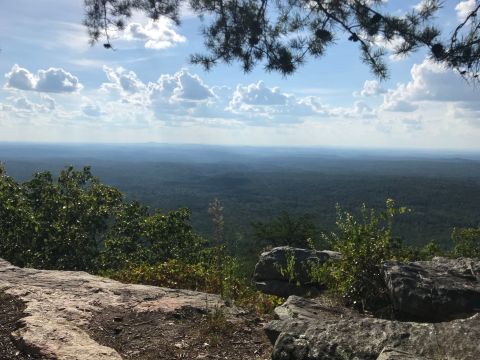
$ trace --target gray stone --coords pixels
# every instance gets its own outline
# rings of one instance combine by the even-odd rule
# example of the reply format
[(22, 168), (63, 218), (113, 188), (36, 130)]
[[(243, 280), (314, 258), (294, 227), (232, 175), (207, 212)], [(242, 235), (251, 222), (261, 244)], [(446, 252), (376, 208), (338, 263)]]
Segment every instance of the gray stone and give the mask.
[(422, 360), (426, 359), (424, 357), (420, 357), (404, 351), (396, 349), (389, 348), (385, 348), (381, 353), (377, 359), (378, 360)]
[(192, 291), (171, 289), (151, 286), (126, 284), (81, 272), (40, 270), (15, 267), (0, 258), (0, 290), (20, 299), (26, 303), (25, 317), (21, 319), (21, 327), (11, 335), (17, 346), (27, 352), (46, 359), (106, 360), (121, 359), (120, 355), (113, 349), (99, 344), (91, 338), (85, 330), (94, 314), (110, 307), (119, 307), (138, 312), (161, 311), (167, 313), (173, 313), (187, 307), (203, 312), (222, 307), (226, 314), (237, 312), (236, 308), (224, 308), (225, 304), (219, 296)]
[[(316, 295), (322, 290), (322, 284), (312, 282), (310, 274), (310, 268), (311, 264), (322, 264), (329, 260), (333, 260), (339, 258), (340, 254), (332, 251), (320, 251), (282, 246), (284, 247), (277, 247), (269, 251), (262, 253), (256, 266), (253, 278), (258, 290), (268, 294), (286, 297), (290, 295)], [(294, 272), (295, 278), (292, 282), (280, 269), (287, 269), (288, 260), (292, 255), (295, 260)]]
[(324, 306), (318, 300), (306, 299), (291, 295), (284, 304), (276, 309), (277, 318), (266, 325), (267, 333), (274, 344), (272, 360), (376, 360), (396, 359), (425, 360), (445, 359), (456, 360), (476, 360), (480, 358), (480, 313), (468, 318), (439, 323), (426, 323), (404, 322), (362, 316), (349, 309)]
[(403, 263), (391, 261), (387, 262), (383, 265), (383, 273), (394, 309), (400, 314), (408, 318), (427, 321), (444, 321), (452, 319), (466, 317), (480, 311), (480, 260), (469, 259), (465, 258), (455, 259), (437, 257), (430, 261), (422, 261), (407, 263)]

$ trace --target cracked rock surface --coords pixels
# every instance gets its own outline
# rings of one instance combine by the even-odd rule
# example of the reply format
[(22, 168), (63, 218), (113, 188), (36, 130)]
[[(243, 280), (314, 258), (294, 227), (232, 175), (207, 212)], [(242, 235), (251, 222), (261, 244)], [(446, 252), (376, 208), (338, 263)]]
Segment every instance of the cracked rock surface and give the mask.
[(274, 345), (272, 360), (322, 360), (353, 359), (392, 360), (398, 359), (425, 360), (447, 359), (452, 360), (475, 360), (480, 358), (480, 313), (470, 317), (447, 322), (431, 323), (403, 322), (362, 316), (348, 309), (326, 307), (314, 300), (291, 296), (284, 304), (276, 309), (277, 319), (268, 323), (265, 329)]
[(85, 330), (93, 316), (107, 308), (116, 307), (140, 313), (149, 312), (157, 312), (172, 313), (187, 308), (205, 312), (213, 308), (225, 307), (219, 296), (192, 291), (172, 289), (150, 286), (126, 284), (81, 272), (42, 270), (15, 267), (6, 261), (0, 259), (0, 291), (23, 301), (25, 305), (24, 317), (20, 319), (19, 328), (12, 333), (12, 338), (17, 347), (26, 353), (46, 359), (83, 359), (93, 360), (122, 359), (118, 352), (109, 347), (104, 346), (93, 340)]

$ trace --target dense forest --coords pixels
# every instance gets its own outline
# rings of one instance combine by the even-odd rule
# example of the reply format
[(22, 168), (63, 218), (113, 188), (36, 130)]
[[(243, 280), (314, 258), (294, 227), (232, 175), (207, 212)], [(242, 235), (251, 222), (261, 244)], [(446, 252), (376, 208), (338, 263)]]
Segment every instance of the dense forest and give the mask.
[[(282, 300), (256, 291), (251, 280), (253, 267), (261, 250), (284, 245), (334, 250), (342, 254), (340, 260), (323, 264), (310, 263), (309, 275), (315, 283), (324, 284), (350, 304), (376, 307), (388, 301), (378, 265), (389, 259), (408, 260), (429, 259), (436, 255), (472, 257), (480, 255), (480, 234), (477, 205), (480, 193), (479, 161), (474, 155), (462, 154), (461, 158), (446, 154), (383, 154), (368, 152), (354, 157), (349, 151), (324, 153), (318, 149), (214, 148), (190, 146), (99, 146), (21, 145), (2, 145), (4, 164), (0, 166), (0, 256), (17, 265), (48, 269), (83, 270), (124, 281), (193, 289), (215, 293), (258, 312), (268, 312)], [(286, 268), (280, 269), (295, 281), (294, 263), (288, 262)]]
[(79, 168), (89, 164), (94, 174), (106, 184), (114, 186), (124, 193), (129, 200), (138, 200), (154, 209), (171, 210), (187, 206), (192, 212), (192, 227), (204, 236), (210, 236), (213, 232), (208, 207), (214, 198), (219, 198), (224, 208), (225, 235), (230, 252), (241, 255), (253, 255), (260, 245), (254, 235), (253, 223), (268, 222), (286, 213), (294, 217), (309, 216), (318, 233), (332, 230), (335, 225), (335, 207), (337, 203), (347, 210), (354, 211), (359, 209), (363, 203), (372, 208), (382, 208), (387, 198), (393, 198), (399, 204), (412, 210), (409, 214), (398, 219), (394, 232), (408, 244), (423, 245), (433, 240), (445, 247), (451, 247), (451, 231), (456, 227), (477, 227), (480, 222), (480, 155), (466, 153), (387, 151), (376, 150), (364, 151), (312, 148), (268, 148), (146, 144), (142, 145), (66, 145), (0, 144), (0, 155), (8, 174), (19, 181), (29, 180), (34, 172), (47, 170), (57, 173), (67, 165), (73, 165)]

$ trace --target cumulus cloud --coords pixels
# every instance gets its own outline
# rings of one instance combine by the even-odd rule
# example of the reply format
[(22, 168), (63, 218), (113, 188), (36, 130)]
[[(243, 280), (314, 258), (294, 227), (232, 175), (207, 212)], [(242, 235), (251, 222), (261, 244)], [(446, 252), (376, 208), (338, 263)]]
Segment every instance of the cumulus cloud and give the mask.
[(5, 74), (7, 81), (6, 87), (23, 90), (33, 90), (36, 84), (36, 80), (33, 74), (26, 69), (22, 68), (16, 63), (12, 68), (10, 72)]
[(308, 119), (315, 119), (339, 116), (340, 109), (333, 109), (326, 105), (317, 96), (299, 97), (281, 92), (279, 88), (275, 87), (269, 88), (261, 81), (246, 86), (238, 85), (232, 95), (226, 110), (236, 115), (244, 121), (251, 125), (269, 126), (282, 125), (291, 125), (303, 123)]
[(354, 96), (368, 97), (371, 96), (377, 96), (386, 92), (386, 90), (382, 88), (378, 80), (366, 80), (364, 83), (362, 90), (360, 92), (356, 92), (355, 91)]
[(164, 17), (162, 17), (156, 21), (151, 20), (144, 26), (138, 23), (129, 23), (121, 35), (123, 39), (131, 41), (143, 41), (145, 48), (152, 49), (165, 49), (186, 41), (185, 37), (177, 33), (175, 29), (175, 25), (173, 21)]
[(17, 97), (11, 97), (7, 98), (9, 104), (3, 104), (3, 110), (13, 112), (20, 115), (30, 113), (50, 113), (56, 109), (56, 104), (54, 99), (50, 97), (41, 97), (41, 102), (34, 102), (30, 101), (27, 97), (23, 96)]
[(42, 99), (45, 103), (46, 108), (51, 111), (55, 110), (56, 108), (56, 101), (51, 97), (47, 95), (43, 95), (42, 98)]
[(381, 108), (382, 110), (394, 112), (412, 112), (418, 109), (418, 105), (408, 101), (400, 99), (396, 99), (395, 96), (394, 96), (388, 95), (390, 96), (386, 96), (383, 104)]
[(30, 72), (30, 71), (15, 64), (10, 71), (5, 76), (7, 80), (6, 87), (11, 89), (55, 93), (70, 93), (78, 91), (83, 87), (80, 83), (78, 78), (61, 68), (50, 68), (46, 70), (39, 70), (36, 75)]
[(271, 88), (266, 87), (262, 80), (247, 86), (237, 86), (232, 99), (231, 103), (232, 109), (243, 105), (260, 106), (268, 106), (285, 105), (287, 100), (287, 96), (281, 93), (277, 87)]
[(90, 117), (98, 117), (102, 115), (104, 115), (104, 113), (99, 105), (94, 103), (86, 103), (84, 104), (83, 104), (81, 109), (84, 114)]
[(145, 84), (141, 81), (133, 71), (128, 71), (121, 67), (114, 69), (104, 65), (103, 69), (109, 81), (110, 82), (103, 85), (104, 86), (111, 89), (114, 88), (131, 94), (140, 92), (146, 88)]
[(216, 97), (213, 92), (201, 79), (198, 75), (192, 74), (185, 70), (181, 70), (172, 75), (168, 74), (161, 75), (157, 82), (149, 84), (150, 96), (151, 100), (159, 100), (171, 103), (192, 103), (203, 102)]
[(475, 10), (477, 6), (477, 1), (475, 0), (467, 0), (459, 2), (456, 6), (455, 9), (456, 10), (458, 19), (461, 21), (465, 20), (465, 18)]
[(180, 71), (173, 76), (174, 81), (176, 82), (176, 86), (173, 91), (173, 98), (181, 100), (192, 101), (203, 101), (208, 99), (214, 97), (213, 93), (203, 82), (198, 75), (193, 75), (185, 71)]
[(21, 97), (14, 99), (13, 103), (17, 109), (22, 110), (28, 111), (32, 111), (34, 108), (34, 104), (24, 97)]
[(480, 94), (472, 89), (455, 71), (426, 59), (420, 64), (414, 64), (411, 70), (411, 80), (405, 84), (398, 84), (395, 88), (390, 90), (385, 94), (382, 109), (390, 111), (413, 111), (418, 108), (419, 103), (424, 102), (455, 102), (472, 105), (480, 103)]
[[(56, 113), (58, 117), (86, 119), (85, 117), (95, 119), (95, 124), (108, 124), (113, 127), (121, 124), (128, 127), (143, 126), (158, 122), (168, 126), (183, 126), (198, 125), (212, 127), (261, 126), (266, 127), (299, 125), (308, 121), (327, 121), (334, 118), (339, 121), (357, 119), (368, 119), (376, 117), (376, 111), (363, 101), (358, 101), (349, 107), (332, 107), (326, 104), (317, 96), (297, 96), (283, 92), (278, 87), (270, 87), (261, 81), (245, 85), (238, 85), (234, 89), (224, 86), (209, 86), (198, 75), (182, 69), (172, 74), (163, 74), (154, 82), (143, 82), (136, 73), (120, 67), (116, 68), (105, 66), (104, 71), (107, 80), (97, 89), (84, 92), (82, 101), (68, 104), (70, 115), (65, 110), (65, 105)], [(365, 94), (381, 93), (383, 90), (373, 82), (365, 85)], [(54, 99), (45, 97), (43, 106), (55, 109), (56, 105)], [(33, 106), (27, 103), (19, 104), (26, 108)], [(35, 77), (33, 87), (37, 86), (38, 81)]]

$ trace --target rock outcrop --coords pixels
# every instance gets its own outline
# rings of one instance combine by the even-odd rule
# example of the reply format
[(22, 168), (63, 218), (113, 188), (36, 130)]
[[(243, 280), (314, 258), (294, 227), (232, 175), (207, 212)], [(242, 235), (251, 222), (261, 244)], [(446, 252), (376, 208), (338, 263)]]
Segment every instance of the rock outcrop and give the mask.
[(423, 261), (407, 263), (387, 262), (383, 265), (383, 272), (393, 306), (400, 316), (417, 320), (430, 321), (445, 321), (453, 319), (466, 317), (480, 311), (480, 260), (469, 259), (465, 258), (455, 259), (437, 257), (430, 261)]
[(159, 311), (170, 313), (187, 308), (206, 313), (210, 309), (223, 307), (224, 303), (219, 296), (186, 290), (178, 290), (149, 286), (126, 284), (80, 272), (36, 270), (16, 267), (5, 261), (0, 259), (0, 291), (21, 299), (25, 304), (25, 317), (21, 319), (20, 327), (12, 335), (15, 344), (24, 351), (45, 359), (79, 359), (92, 360), (122, 359), (114, 349), (99, 344), (88, 335), (86, 328), (92, 317), (107, 308), (117, 307), (141, 313)]
[[(331, 251), (320, 251), (283, 246), (284, 247), (277, 247), (269, 251), (262, 253), (256, 266), (253, 278), (258, 290), (268, 294), (286, 297), (290, 295), (317, 295), (322, 288), (322, 284), (312, 282), (309, 271), (311, 264), (320, 264), (332, 259), (338, 258), (341, 254)], [(288, 261), (292, 256), (294, 260), (294, 279), (289, 279), (286, 270), (288, 266)]]
[(315, 300), (292, 296), (284, 304), (276, 309), (277, 319), (267, 324), (266, 331), (274, 345), (272, 360), (355, 360), (376, 360), (431, 360), (440, 359), (463, 360), (475, 360), (480, 358), (480, 313), (468, 318), (439, 323), (426, 323), (404, 322), (362, 316), (348, 309), (327, 307)]

